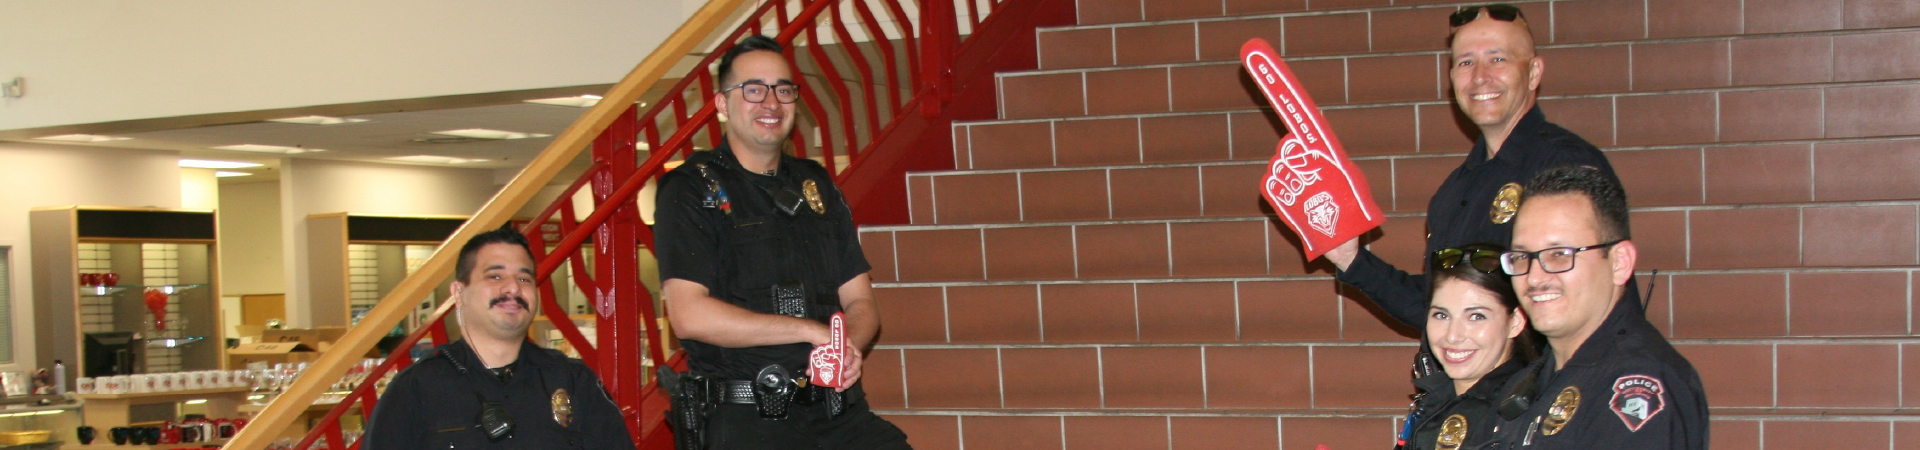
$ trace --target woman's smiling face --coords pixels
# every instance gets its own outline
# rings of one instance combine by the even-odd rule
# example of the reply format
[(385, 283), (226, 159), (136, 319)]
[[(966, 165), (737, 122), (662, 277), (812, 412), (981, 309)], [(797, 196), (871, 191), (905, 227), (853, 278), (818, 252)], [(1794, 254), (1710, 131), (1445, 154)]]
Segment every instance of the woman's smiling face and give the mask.
[(1442, 277), (1433, 295), (1426, 327), (1431, 352), (1439, 359), (1448, 376), (1455, 381), (1456, 393), (1463, 392), (1472, 386), (1488, 373), (1511, 357), (1513, 341), (1525, 328), (1526, 320), (1518, 311), (1502, 305), (1499, 295), (1466, 281)]

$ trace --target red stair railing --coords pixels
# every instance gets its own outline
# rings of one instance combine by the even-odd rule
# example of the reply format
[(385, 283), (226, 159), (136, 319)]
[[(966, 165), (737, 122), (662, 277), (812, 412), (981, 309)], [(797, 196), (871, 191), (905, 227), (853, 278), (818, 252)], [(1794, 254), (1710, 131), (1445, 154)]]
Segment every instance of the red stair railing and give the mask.
[[(538, 215), (520, 225), (534, 245), (541, 294), (540, 312), (603, 380), (640, 448), (672, 448), (664, 422), (665, 399), (657, 384), (644, 384), (642, 358), (684, 369), (683, 355), (670, 354), (667, 321), (640, 278), (638, 251), (652, 248), (652, 231), (641, 222), (635, 196), (671, 164), (696, 151), (718, 145), (722, 137), (711, 100), (717, 87), (709, 68), (730, 45), (750, 33), (768, 34), (787, 46), (785, 56), (797, 69), (804, 106), (792, 139), (795, 156), (817, 158), (842, 180), (862, 187), (845, 191), (856, 211), (882, 210), (869, 216), (904, 222), (904, 191), (864, 196), (877, 184), (854, 177), (903, 179), (904, 171), (950, 168), (949, 147), (926, 149), (928, 142), (949, 143), (951, 120), (991, 118), (991, 101), (952, 104), (956, 90), (991, 88), (992, 71), (1033, 66), (1032, 31), (1037, 26), (1067, 24), (1073, 17), (1071, 0), (973, 0), (964, 7), (968, 24), (975, 32), (963, 51), (958, 25), (960, 9), (949, 0), (921, 0), (913, 18), (900, 0), (796, 0), (760, 3), (738, 22), (698, 64), (644, 111), (633, 104), (639, 89), (629, 82), (661, 62), (653, 55), (602, 100), (626, 105), (598, 105), (587, 113), (448, 242), (457, 244), (500, 221), (526, 201), (525, 186), (545, 184), (561, 161), (572, 159), (590, 132), (593, 165)], [(407, 338), (291, 448), (355, 449), (359, 443), (346, 441), (341, 419), (357, 409), (362, 418), (370, 416), (378, 397), (378, 380), (411, 364), (408, 349), (425, 338), (436, 345), (450, 342), (444, 321), (452, 302), (445, 302)], [(255, 428), (277, 429), (273, 422), (297, 415), (286, 411), (308, 402), (340, 373), (331, 367), (349, 358), (330, 353), (365, 354), (360, 334), (394, 325), (372, 319), (392, 314), (378, 307), (354, 330), (312, 369), (230, 444), (235, 448), (260, 449), (273, 439)], [(596, 340), (591, 343), (557, 302), (551, 274), (565, 265), (574, 283), (595, 302)], [(438, 250), (429, 263), (381, 303), (417, 302), (420, 296), (401, 294), (445, 282), (451, 257)], [(740, 0), (714, 0), (688, 23), (713, 20)], [(582, 189), (590, 189), (594, 207), (582, 218), (572, 198)], [(583, 246), (591, 237), (592, 265), (588, 265)], [(848, 17), (857, 17), (859, 28), (849, 28)], [(875, 10), (887, 12), (889, 21), (880, 21)], [(548, 230), (557, 230), (555, 242), (548, 242)], [(691, 32), (684, 26), (670, 41)]]

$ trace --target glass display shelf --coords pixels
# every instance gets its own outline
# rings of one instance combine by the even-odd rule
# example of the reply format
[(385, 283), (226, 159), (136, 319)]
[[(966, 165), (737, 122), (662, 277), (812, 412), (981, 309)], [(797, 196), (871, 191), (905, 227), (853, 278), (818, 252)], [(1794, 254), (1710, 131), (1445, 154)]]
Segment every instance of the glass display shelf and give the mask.
[(81, 285), (79, 291), (81, 297), (102, 297), (111, 296), (130, 289), (139, 289), (154, 288), (170, 295), (205, 286), (201, 284), (183, 284), (177, 285), (140, 286), (134, 285), (110, 286), (95, 286)]

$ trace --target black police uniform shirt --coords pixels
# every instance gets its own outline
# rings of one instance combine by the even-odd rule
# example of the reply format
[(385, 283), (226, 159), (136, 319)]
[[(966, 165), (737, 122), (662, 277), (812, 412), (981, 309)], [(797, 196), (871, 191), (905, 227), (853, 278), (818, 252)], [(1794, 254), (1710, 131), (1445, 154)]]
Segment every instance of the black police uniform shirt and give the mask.
[(1583, 343), (1564, 367), (1556, 370), (1552, 349), (1512, 379), (1508, 386), (1526, 386), (1525, 377), (1532, 376), (1536, 389), (1529, 407), (1517, 417), (1501, 422), (1491, 449), (1671, 449), (1703, 450), (1708, 448), (1709, 422), (1708, 403), (1698, 373), (1645, 318), (1643, 306), (1632, 295), (1620, 298), (1602, 325)]
[[(1522, 188), (1539, 172), (1565, 165), (1591, 165), (1613, 178), (1614, 171), (1600, 150), (1575, 134), (1547, 121), (1537, 104), (1523, 116), (1494, 157), (1489, 160), (1486, 137), (1479, 138), (1460, 166), (1450, 173), (1431, 198), (1426, 211), (1427, 238), (1422, 267), (1430, 267), (1429, 257), (1435, 250), (1472, 244), (1492, 244), (1506, 247), (1511, 239), (1513, 216), (1495, 217), (1495, 199), (1508, 184), (1514, 189)], [(1411, 274), (1384, 261), (1363, 246), (1348, 269), (1337, 274), (1338, 280), (1359, 289), (1396, 320), (1415, 327), (1423, 327), (1428, 309), (1429, 279), (1425, 274)]]
[[(803, 283), (810, 302), (806, 316), (823, 323), (839, 308), (838, 287), (871, 269), (864, 256), (848, 206), (824, 168), (817, 162), (783, 155), (773, 176), (758, 174), (743, 169), (727, 144), (713, 150), (698, 152), (662, 178), (657, 198), (654, 227), (661, 279), (682, 279), (707, 286), (710, 296), (754, 312), (778, 314), (772, 300), (774, 285), (795, 281)], [(731, 380), (749, 380), (765, 366), (778, 363), (795, 377), (805, 373), (812, 344), (800, 343), (744, 348), (728, 348), (681, 338), (693, 374)], [(773, 192), (784, 189), (805, 196), (804, 182), (812, 180), (821, 206), (819, 211), (804, 199), (790, 217), (775, 206)], [(718, 181), (725, 197), (709, 199), (711, 192), (706, 178), (698, 170), (703, 164)], [(849, 390), (849, 402), (856, 401), (858, 392)]]
[[(361, 448), (370, 450), (469, 449), (632, 449), (634, 444), (617, 407), (607, 395), (599, 379), (584, 363), (522, 340), (518, 360), (507, 366), (512, 374), (505, 382), (489, 372), (463, 339), (444, 346), (446, 355), (436, 352), (398, 373), (378, 400)], [(493, 443), (477, 425), (483, 407), (483, 400), (504, 406), (514, 423), (510, 436)], [(460, 372), (448, 357), (457, 358), (468, 373)]]
[(1527, 365), (1518, 358), (1510, 358), (1485, 375), (1464, 393), (1456, 393), (1453, 381), (1444, 371), (1437, 370), (1414, 381), (1421, 394), (1415, 405), (1415, 422), (1413, 438), (1409, 441), (1408, 449), (1431, 450), (1439, 448), (1436, 443), (1445, 422), (1456, 416), (1466, 425), (1460, 448), (1473, 449), (1491, 441), (1494, 429), (1501, 419), (1495, 411), (1509, 379)]

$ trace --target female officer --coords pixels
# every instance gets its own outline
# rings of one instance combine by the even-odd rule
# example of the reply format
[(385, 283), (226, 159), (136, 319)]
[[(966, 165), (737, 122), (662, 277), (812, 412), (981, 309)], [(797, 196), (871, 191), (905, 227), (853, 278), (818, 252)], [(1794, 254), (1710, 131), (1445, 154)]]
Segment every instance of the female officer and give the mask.
[[(1474, 448), (1491, 437), (1500, 393), (1507, 380), (1538, 355), (1528, 336), (1527, 319), (1518, 308), (1519, 300), (1497, 260), (1502, 247), (1477, 244), (1439, 250), (1432, 254), (1430, 275), (1434, 277), (1426, 326), (1427, 351), (1416, 357), (1416, 394), (1413, 411), (1400, 438), (1398, 448), (1446, 450)], [(1443, 371), (1419, 370), (1436, 360)]]

